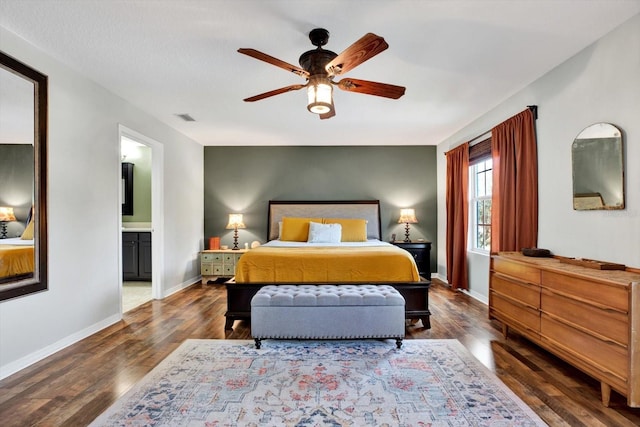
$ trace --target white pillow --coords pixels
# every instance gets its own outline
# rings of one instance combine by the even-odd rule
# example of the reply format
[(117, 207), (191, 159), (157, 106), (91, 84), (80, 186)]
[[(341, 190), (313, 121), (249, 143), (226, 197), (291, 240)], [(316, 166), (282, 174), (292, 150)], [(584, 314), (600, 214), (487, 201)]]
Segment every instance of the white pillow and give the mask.
[(308, 243), (341, 243), (341, 228), (342, 228), (340, 224), (323, 224), (314, 222), (310, 222), (309, 226)]

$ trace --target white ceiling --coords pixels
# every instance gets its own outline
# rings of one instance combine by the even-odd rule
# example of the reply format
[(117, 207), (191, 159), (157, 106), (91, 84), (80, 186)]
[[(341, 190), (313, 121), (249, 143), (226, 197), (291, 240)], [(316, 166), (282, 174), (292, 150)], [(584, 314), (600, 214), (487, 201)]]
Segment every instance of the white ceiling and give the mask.
[[(639, 12), (640, 0), (394, 0), (296, 0), (239, 0), (235, 1), (189, 0), (0, 0), (0, 25), (203, 145), (435, 145)], [(407, 86), (406, 93), (399, 101), (335, 90), (336, 117), (324, 121), (307, 111), (305, 91), (290, 92), (250, 104), (241, 99), (291, 84), (304, 83), (302, 77), (236, 52), (238, 48), (254, 48), (297, 66), (300, 54), (313, 48), (306, 34), (317, 26), (329, 29), (331, 36), (326, 48), (338, 53), (369, 31), (385, 38), (390, 48), (342, 76)], [(184, 122), (174, 114), (189, 113), (197, 122)]]

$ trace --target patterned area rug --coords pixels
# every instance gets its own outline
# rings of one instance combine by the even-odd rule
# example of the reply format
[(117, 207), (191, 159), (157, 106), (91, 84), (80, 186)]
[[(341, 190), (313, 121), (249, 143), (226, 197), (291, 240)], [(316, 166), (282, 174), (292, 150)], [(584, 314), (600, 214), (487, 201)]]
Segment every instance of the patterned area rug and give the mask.
[(542, 426), (547, 425), (492, 373), (480, 363), (456, 340), (405, 340), (401, 350), (396, 349), (395, 341), (289, 341), (265, 340), (260, 351), (254, 348), (253, 342), (233, 340), (187, 340), (95, 421), (92, 426), (395, 426)]

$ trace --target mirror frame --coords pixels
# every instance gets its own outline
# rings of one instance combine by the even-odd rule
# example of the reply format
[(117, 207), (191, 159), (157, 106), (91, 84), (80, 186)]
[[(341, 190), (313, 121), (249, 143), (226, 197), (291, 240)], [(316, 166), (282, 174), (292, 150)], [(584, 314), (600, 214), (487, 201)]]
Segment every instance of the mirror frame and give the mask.
[[(598, 122), (585, 127), (576, 137), (572, 143), (571, 153), (572, 161), (572, 185), (573, 209), (580, 211), (607, 210), (621, 210), (625, 209), (625, 164), (624, 143), (623, 134), (620, 128), (608, 122)], [(611, 201), (604, 201), (600, 193), (576, 193), (577, 172), (576, 153), (576, 145), (579, 140), (586, 141), (592, 139), (596, 140), (605, 138), (610, 139), (617, 138), (616, 146), (619, 150), (619, 155), (615, 159), (620, 171), (616, 168), (616, 176), (620, 181), (619, 191), (620, 191), (620, 202), (616, 204), (611, 204)], [(579, 138), (596, 127), (604, 127), (611, 132), (611, 136), (606, 136)], [(589, 202), (595, 199), (596, 201), (599, 199), (600, 205), (590, 206)], [(581, 196), (585, 200), (580, 204)], [(584, 153), (584, 150), (578, 152)], [(595, 172), (600, 173), (600, 171), (593, 171)], [(599, 188), (593, 190), (599, 190)]]
[(34, 198), (33, 218), (34, 222), (34, 272), (33, 277), (4, 283), (0, 286), (0, 301), (48, 290), (47, 259), (47, 151), (48, 119), (48, 77), (14, 58), (0, 51), (0, 67), (5, 70), (32, 83), (34, 87)]

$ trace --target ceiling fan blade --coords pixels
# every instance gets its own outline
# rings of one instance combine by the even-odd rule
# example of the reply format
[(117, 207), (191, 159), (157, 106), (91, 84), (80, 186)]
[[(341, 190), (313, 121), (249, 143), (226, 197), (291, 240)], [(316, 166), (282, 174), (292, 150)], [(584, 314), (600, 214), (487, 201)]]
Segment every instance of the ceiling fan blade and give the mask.
[(350, 92), (354, 92), (378, 96), (395, 99), (397, 99), (404, 95), (406, 89), (405, 87), (388, 84), (356, 79), (344, 78), (335, 84), (341, 89)]
[(257, 95), (244, 99), (245, 102), (252, 102), (256, 101), (277, 95), (288, 92), (301, 89), (307, 86), (306, 85), (298, 84), (296, 85), (292, 85), (267, 92)]
[(331, 110), (328, 112), (324, 114), (320, 114), (319, 116), (321, 120), (328, 119), (333, 117), (336, 115), (335, 110), (335, 106), (332, 106)]
[(330, 75), (338, 75), (346, 72), (376, 55), (380, 53), (389, 47), (383, 38), (372, 33), (368, 33), (358, 40), (342, 52), (327, 64), (325, 68)]
[(284, 69), (293, 73), (299, 75), (303, 77), (308, 77), (309, 73), (301, 68), (278, 59), (267, 54), (261, 52), (254, 49), (244, 48), (239, 48), (238, 52), (268, 63)]

